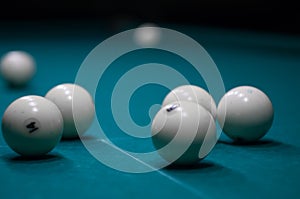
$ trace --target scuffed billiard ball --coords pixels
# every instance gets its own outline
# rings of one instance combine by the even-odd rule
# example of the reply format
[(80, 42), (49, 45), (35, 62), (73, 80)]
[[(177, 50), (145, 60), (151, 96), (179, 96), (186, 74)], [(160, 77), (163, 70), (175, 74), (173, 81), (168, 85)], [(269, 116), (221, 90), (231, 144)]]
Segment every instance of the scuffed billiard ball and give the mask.
[(63, 119), (61, 113), (56, 105), (50, 101), (44, 98), (39, 96), (34, 96), (32, 95), (19, 98), (10, 104), (6, 110), (3, 116), (2, 123), (2, 130), (3, 136), (6, 142), (13, 150), (21, 155), (30, 157), (41, 156), (51, 151), (57, 144), (60, 140), (62, 136), (63, 124)]

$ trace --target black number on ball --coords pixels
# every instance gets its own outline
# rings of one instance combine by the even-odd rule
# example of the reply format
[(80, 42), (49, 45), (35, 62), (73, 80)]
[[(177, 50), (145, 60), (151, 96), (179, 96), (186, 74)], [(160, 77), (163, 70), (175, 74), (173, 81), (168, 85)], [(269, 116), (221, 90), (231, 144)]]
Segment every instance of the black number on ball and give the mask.
[(26, 124), (26, 128), (30, 129), (29, 132), (29, 133), (33, 133), (34, 131), (38, 130), (38, 127), (35, 126), (36, 122), (33, 122), (29, 123), (27, 126)]
[(168, 113), (169, 112), (170, 112), (174, 110), (180, 106), (177, 104), (173, 104), (172, 106), (166, 109)]

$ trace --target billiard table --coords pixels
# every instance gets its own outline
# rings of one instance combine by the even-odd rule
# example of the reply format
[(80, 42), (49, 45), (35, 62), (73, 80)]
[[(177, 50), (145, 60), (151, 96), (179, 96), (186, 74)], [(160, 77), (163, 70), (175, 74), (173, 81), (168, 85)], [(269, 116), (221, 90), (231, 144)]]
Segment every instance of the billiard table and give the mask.
[[(131, 52), (116, 60), (108, 67), (100, 79), (94, 96), (96, 111), (96, 123), (100, 124), (103, 131), (114, 147), (108, 151), (105, 140), (94, 140), (93, 136), (98, 133), (98, 127), (93, 126), (78, 140), (62, 140), (53, 151), (43, 157), (32, 159), (21, 157), (10, 149), (0, 134), (0, 198), (160, 198), (246, 198), (300, 198), (300, 192), (300, 128), (298, 106), (300, 79), (300, 37), (296, 35), (287, 35), (278, 33), (208, 27), (201, 27), (193, 25), (160, 24), (160, 26), (176, 30), (189, 36), (202, 45), (215, 63), (222, 78), (225, 90), (242, 85), (249, 85), (257, 87), (264, 91), (272, 101), (275, 112), (273, 124), (267, 135), (257, 142), (249, 144), (239, 144), (232, 141), (218, 130), (221, 136), (214, 148), (206, 158), (195, 165), (187, 166), (171, 166), (147, 172), (125, 172), (113, 168), (95, 158), (86, 147), (86, 142), (91, 141), (103, 148), (100, 155), (117, 165), (126, 166), (127, 162), (126, 155), (117, 155), (110, 150), (122, 150), (140, 153), (154, 150), (150, 138), (137, 138), (123, 132), (112, 112), (116, 111), (111, 104), (114, 93), (114, 86), (122, 79), (122, 75), (138, 65), (149, 63), (161, 63), (175, 68), (182, 66), (181, 72), (186, 76), (190, 83), (207, 88), (205, 82), (195, 74), (187, 61), (170, 53), (154, 49), (142, 49)], [(51, 23), (33, 22), (20, 22), (2, 23), (0, 34), (0, 56), (11, 50), (23, 50), (29, 52), (36, 59), (37, 71), (33, 79), (25, 87), (15, 88), (8, 86), (4, 80), (0, 78), (0, 90), (1, 98), (0, 112), (2, 116), (9, 103), (24, 95), (45, 95), (50, 88), (62, 83), (77, 83), (78, 71), (91, 51), (101, 42), (117, 33), (136, 26), (130, 24), (126, 27), (112, 27), (104, 22), (72, 22), (64, 21)], [(146, 128), (145, 132), (150, 132), (149, 122), (169, 89), (161, 85), (150, 82), (135, 90), (127, 101), (130, 118), (117, 118), (123, 122), (132, 121)], [(121, 90), (117, 96), (128, 95), (127, 91)], [(168, 73), (162, 70), (161, 75), (167, 77)], [(99, 60), (106, 58), (99, 54)], [(142, 78), (136, 75), (136, 79)], [(217, 104), (219, 99), (215, 99)]]

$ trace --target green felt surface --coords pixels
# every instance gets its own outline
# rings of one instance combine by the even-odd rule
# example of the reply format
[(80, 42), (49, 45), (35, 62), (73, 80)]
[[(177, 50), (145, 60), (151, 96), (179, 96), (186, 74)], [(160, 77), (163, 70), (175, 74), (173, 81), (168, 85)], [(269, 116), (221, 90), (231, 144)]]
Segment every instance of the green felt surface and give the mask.
[[(241, 146), (232, 144), (226, 136), (222, 135), (220, 141), (206, 159), (193, 167), (175, 168), (167, 168), (154, 172), (142, 174), (133, 174), (116, 171), (102, 164), (90, 155), (83, 145), (80, 140), (60, 142), (54, 150), (42, 159), (36, 160), (27, 160), (14, 153), (5, 143), (0, 135), (0, 198), (63, 198), (69, 197), (81, 198), (199, 198), (299, 198), (300, 192), (298, 187), (300, 182), (300, 139), (299, 109), (297, 105), (299, 94), (300, 38), (295, 36), (279, 35), (268, 33), (258, 33), (184, 26), (170, 26), (190, 36), (202, 44), (209, 53), (219, 68), (227, 90), (238, 85), (253, 85), (265, 91), (273, 102), (275, 113), (274, 123), (267, 136), (255, 144)], [(10, 50), (19, 49), (27, 51), (35, 57), (38, 67), (37, 74), (27, 87), (20, 89), (9, 88), (1, 78), (0, 85), (0, 112), (2, 116), (6, 108), (12, 101), (21, 96), (30, 94), (45, 95), (48, 90), (59, 83), (74, 82), (77, 71), (87, 54), (100, 42), (112, 34), (108, 29), (102, 28), (100, 23), (94, 26), (81, 24), (73, 27), (62, 26), (48, 28), (29, 24), (31, 28), (19, 29), (13, 26), (0, 33), (0, 55)], [(132, 99), (131, 111), (137, 123), (146, 123), (149, 118), (142, 116), (146, 113), (143, 107), (148, 107), (150, 102), (159, 101), (168, 90), (158, 87), (148, 88), (146, 87), (135, 93)], [(103, 123), (106, 133), (113, 143), (132, 151), (148, 151), (153, 149), (149, 139), (144, 140), (134, 139), (127, 135), (122, 134), (111, 119), (107, 117)], [(104, 114), (101, 107), (107, 105), (101, 103), (103, 95), (109, 92), (109, 82), (102, 89), (103, 93), (97, 91), (96, 102), (97, 116)], [(144, 93), (148, 89), (157, 89), (160, 94), (154, 99)], [(123, 64), (132, 61), (136, 64), (140, 63), (130, 56), (123, 60)], [(95, 128), (90, 128), (85, 139), (89, 139), (88, 135), (94, 133)], [(111, 72), (118, 76), (119, 69), (115, 68)], [(113, 76), (108, 74), (108, 81), (114, 82)], [(163, 62), (168, 64), (169, 58), (164, 58)], [(120, 157), (110, 157), (121, 161)], [(204, 83), (199, 79), (199, 84)], [(103, 111), (109, 111), (108, 107)], [(137, 100), (142, 98), (147, 100)]]

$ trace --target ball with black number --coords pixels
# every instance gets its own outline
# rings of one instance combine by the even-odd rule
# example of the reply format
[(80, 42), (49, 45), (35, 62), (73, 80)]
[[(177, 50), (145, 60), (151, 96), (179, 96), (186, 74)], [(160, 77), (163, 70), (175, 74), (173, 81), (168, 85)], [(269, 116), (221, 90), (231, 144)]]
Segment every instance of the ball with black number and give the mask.
[(152, 141), (160, 156), (171, 164), (184, 165), (189, 165), (194, 164), (207, 156), (217, 142), (217, 138), (216, 127), (214, 119), (211, 113), (197, 103), (186, 101), (177, 101), (179, 102), (172, 103), (162, 107), (153, 120), (151, 128), (152, 136)]
[(56, 105), (52, 102), (43, 97), (37, 96), (32, 95), (19, 98), (10, 104), (6, 110), (3, 116), (2, 123), (2, 130), (3, 136), (6, 142), (13, 150), (21, 155), (26, 156), (41, 156), (51, 151), (57, 144), (60, 140), (62, 136), (63, 126), (63, 119), (60, 111)]

